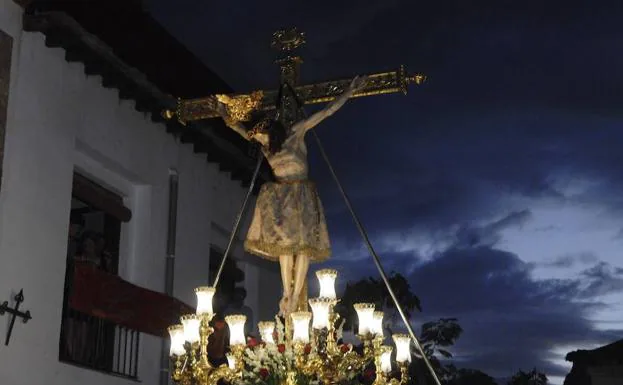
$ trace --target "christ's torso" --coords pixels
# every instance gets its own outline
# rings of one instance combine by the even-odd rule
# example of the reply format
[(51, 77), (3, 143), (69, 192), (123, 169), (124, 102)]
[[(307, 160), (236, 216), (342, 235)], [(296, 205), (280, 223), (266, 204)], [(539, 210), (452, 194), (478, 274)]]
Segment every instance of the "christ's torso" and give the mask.
[(265, 155), (270, 165), (277, 180), (283, 182), (289, 182), (293, 181), (306, 180), (308, 175), (307, 150), (304, 139), (304, 132), (297, 130), (296, 124), (290, 131), (288, 137), (284, 142), (281, 151), (275, 154), (271, 154), (264, 148)]

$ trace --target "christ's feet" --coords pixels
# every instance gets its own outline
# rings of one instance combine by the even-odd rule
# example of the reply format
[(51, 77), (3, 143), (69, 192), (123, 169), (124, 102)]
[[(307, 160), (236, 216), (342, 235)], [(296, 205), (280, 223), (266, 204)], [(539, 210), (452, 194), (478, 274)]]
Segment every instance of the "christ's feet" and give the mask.
[(298, 301), (293, 300), (291, 301), (290, 301), (288, 305), (288, 309), (290, 314), (297, 311), (298, 305)]
[(279, 314), (284, 317), (288, 315), (289, 313), (289, 307), (290, 301), (289, 297), (285, 293), (279, 303)]

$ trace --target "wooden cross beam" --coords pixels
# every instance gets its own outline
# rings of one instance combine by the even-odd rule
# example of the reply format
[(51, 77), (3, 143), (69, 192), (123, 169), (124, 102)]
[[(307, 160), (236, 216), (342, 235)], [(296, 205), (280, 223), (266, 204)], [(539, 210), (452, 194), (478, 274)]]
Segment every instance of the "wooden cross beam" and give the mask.
[[(275, 109), (278, 94), (278, 90), (259, 90), (248, 93), (225, 95), (212, 95), (200, 98), (182, 100), (178, 99), (176, 111), (168, 110), (163, 111), (163, 116), (169, 120), (176, 116), (180, 123), (184, 124), (191, 121), (214, 118), (220, 116), (214, 109), (216, 99), (224, 101), (232, 118), (242, 121), (249, 121), (252, 113), (256, 111), (267, 111)], [(298, 56), (289, 55), (291, 52), (305, 43), (304, 34), (299, 32), (295, 29), (277, 31), (273, 36), (272, 47), (286, 54), (276, 61), (281, 70), (281, 83), (287, 82), (294, 88), (298, 98), (305, 104), (312, 104), (328, 102), (334, 100), (346, 90), (352, 79), (340, 79), (304, 85), (298, 85), (300, 64), (304, 61)], [(406, 95), (409, 84), (414, 84), (418, 85), (424, 82), (426, 78), (423, 74), (407, 75), (404, 66), (400, 66), (397, 70), (393, 71), (367, 74), (369, 81), (363, 89), (352, 96), (360, 97), (402, 92)], [(286, 94), (282, 114), (286, 124), (289, 125), (296, 121), (296, 113), (292, 96)]]

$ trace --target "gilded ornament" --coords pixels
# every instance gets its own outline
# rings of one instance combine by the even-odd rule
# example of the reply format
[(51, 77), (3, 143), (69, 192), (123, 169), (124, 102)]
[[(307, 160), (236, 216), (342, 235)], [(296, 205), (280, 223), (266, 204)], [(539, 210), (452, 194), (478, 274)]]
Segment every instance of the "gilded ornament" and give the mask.
[(291, 28), (277, 31), (273, 34), (271, 43), (271, 47), (277, 50), (282, 51), (290, 51), (295, 49), (305, 44), (306, 42), (304, 33), (297, 30), (297, 28)]
[(248, 121), (251, 119), (251, 115), (253, 111), (257, 110), (261, 103), (264, 93), (261, 89), (260, 91), (255, 91), (249, 94), (236, 95), (232, 96), (222, 94), (216, 95), (216, 99), (227, 107), (228, 116), (235, 121)]

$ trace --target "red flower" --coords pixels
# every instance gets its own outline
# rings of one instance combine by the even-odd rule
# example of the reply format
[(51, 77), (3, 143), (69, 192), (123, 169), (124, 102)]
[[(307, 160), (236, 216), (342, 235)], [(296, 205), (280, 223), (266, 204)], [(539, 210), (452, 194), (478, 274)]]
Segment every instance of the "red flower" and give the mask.
[(350, 345), (346, 344), (342, 344), (341, 346), (340, 344), (340, 350), (342, 353), (346, 353), (350, 351), (351, 349)]
[(269, 373), (268, 369), (264, 368), (262, 368), (259, 370), (259, 374), (262, 379), (266, 379), (268, 377)]
[(280, 344), (277, 346), (278, 348), (279, 353), (284, 353), (286, 349), (286, 348), (284, 344)]
[(312, 345), (308, 344), (306, 345), (305, 345), (304, 349), (304, 353), (307, 354), (309, 354), (311, 351), (311, 346)]
[(258, 345), (259, 344), (257, 339), (253, 337), (249, 337), (247, 340), (247, 346), (250, 348), (252, 348)]
[(366, 369), (363, 374), (366, 379), (372, 379), (375, 375), (375, 370), (373, 369)]

